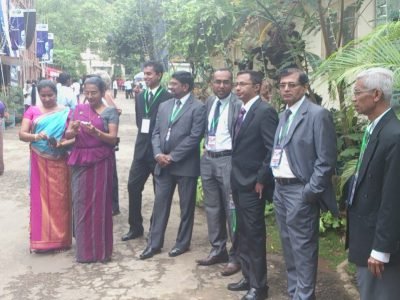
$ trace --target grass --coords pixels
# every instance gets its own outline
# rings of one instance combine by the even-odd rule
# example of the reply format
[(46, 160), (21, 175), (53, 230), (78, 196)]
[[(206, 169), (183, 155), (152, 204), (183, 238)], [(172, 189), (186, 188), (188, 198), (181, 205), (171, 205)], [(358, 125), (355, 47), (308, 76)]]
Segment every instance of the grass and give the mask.
[[(342, 235), (333, 231), (329, 231), (323, 234), (320, 234), (319, 247), (319, 256), (327, 261), (328, 266), (334, 271), (338, 265), (347, 258), (347, 254), (344, 248), (344, 239)], [(268, 213), (266, 218), (267, 236), (267, 253), (282, 254), (282, 249), (280, 240), (279, 233), (274, 215)], [(350, 270), (351, 272), (351, 267), (348, 267)]]

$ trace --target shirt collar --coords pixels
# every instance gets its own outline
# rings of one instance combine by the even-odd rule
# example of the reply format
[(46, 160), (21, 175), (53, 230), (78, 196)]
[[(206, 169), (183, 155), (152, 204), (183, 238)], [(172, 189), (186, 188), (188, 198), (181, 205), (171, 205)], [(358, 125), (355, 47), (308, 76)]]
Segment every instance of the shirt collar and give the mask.
[(286, 108), (291, 110), (293, 117), (296, 114), (301, 105), (304, 102), (305, 98), (305, 94), (302, 98), (290, 107), (286, 106)]
[[(187, 100), (188, 100), (191, 95), (191, 93), (188, 93), (188, 94), (184, 96), (180, 99), (179, 100), (181, 101), (181, 105), (183, 106)], [(176, 99), (175, 104), (176, 102), (176, 101), (179, 99)]]
[(150, 92), (154, 95), (152, 96), (156, 95), (157, 92), (160, 86), (159, 84), (158, 86), (153, 89), (150, 89), (149, 87), (149, 92)]
[(390, 107), (385, 111), (382, 114), (376, 118), (368, 125), (367, 129), (370, 134), (372, 134), (373, 131), (376, 126), (379, 122), (384, 116), (385, 114), (391, 110), (391, 107)]
[(247, 103), (242, 105), (242, 109), (243, 107), (246, 111), (247, 112), (248, 112), (253, 104), (258, 100), (259, 96), (258, 94), (257, 96), (256, 96), (248, 101)]

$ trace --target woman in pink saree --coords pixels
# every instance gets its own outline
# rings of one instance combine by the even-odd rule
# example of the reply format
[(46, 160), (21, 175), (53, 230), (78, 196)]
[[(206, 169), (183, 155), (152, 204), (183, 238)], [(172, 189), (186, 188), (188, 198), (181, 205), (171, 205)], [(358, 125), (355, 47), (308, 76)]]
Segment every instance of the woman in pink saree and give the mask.
[(24, 114), (19, 135), (21, 141), (30, 142), (30, 249), (36, 252), (40, 252), (52, 250), (62, 250), (71, 248), (72, 232), (70, 173), (66, 161), (67, 155), (64, 142), (61, 142), (67, 126), (68, 117), (70, 112), (69, 108), (57, 105), (57, 90), (55, 84), (48, 80), (42, 80), (37, 87), (43, 105), (37, 106), (31, 106)]
[(113, 245), (112, 202), (113, 175), (115, 162), (114, 157), (114, 147), (117, 141), (117, 137), (119, 118), (116, 109), (112, 107), (106, 107), (102, 101), (106, 87), (101, 78), (97, 77), (90, 77), (85, 80), (84, 87), (84, 95), (88, 104), (81, 104), (76, 107), (71, 121), (65, 135), (67, 139), (76, 138), (68, 162), (72, 169), (72, 190), (74, 225), (74, 231), (76, 242), (76, 260), (81, 263), (106, 262), (111, 259)]

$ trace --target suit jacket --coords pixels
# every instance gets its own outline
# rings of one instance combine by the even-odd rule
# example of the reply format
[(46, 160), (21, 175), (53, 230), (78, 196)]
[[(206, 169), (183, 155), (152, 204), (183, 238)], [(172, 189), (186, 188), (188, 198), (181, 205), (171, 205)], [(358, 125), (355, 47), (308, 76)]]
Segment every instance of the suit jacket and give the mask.
[(233, 142), (232, 165), (231, 181), (233, 189), (244, 191), (253, 191), (256, 183), (262, 183), (267, 189), (264, 191), (271, 196), (274, 186), (272, 173), (269, 166), (270, 163), (274, 136), (278, 121), (278, 116), (274, 108), (269, 104), (263, 101), (259, 98), (251, 107), (247, 113), (245, 118), (237, 135)]
[[(204, 104), (197, 99), (191, 94), (188, 99), (182, 107), (177, 116), (171, 125), (171, 130), (167, 149), (165, 140), (168, 132), (170, 117), (172, 113), (176, 99), (171, 99), (161, 104), (158, 112), (152, 138), (152, 142), (154, 157), (158, 154), (170, 154), (173, 160), (172, 164), (167, 167), (171, 175), (197, 177), (200, 173), (200, 142), (204, 134), (206, 111)], [(160, 175), (162, 170), (158, 163), (155, 169), (155, 175)]]
[(377, 251), (391, 254), (389, 264), (400, 264), (400, 201), (399, 197), (400, 193), (399, 171), (400, 167), (400, 122), (391, 109), (382, 118), (374, 128), (361, 163), (353, 201), (348, 210), (348, 226), (349, 260), (359, 266), (366, 266), (372, 249)]
[(141, 92), (135, 100), (136, 126), (137, 124), (138, 131), (136, 139), (134, 155), (134, 160), (144, 160), (151, 161), (154, 159), (152, 147), (151, 142), (152, 133), (154, 129), (156, 117), (159, 105), (172, 97), (164, 88), (157, 98), (157, 102), (154, 103), (151, 107), (148, 118), (150, 118), (150, 129), (149, 133), (141, 133), (141, 126), (143, 118), (145, 118), (145, 91)]
[[(338, 216), (338, 208), (332, 182), (332, 177), (335, 171), (337, 155), (336, 140), (336, 132), (331, 113), (327, 110), (313, 103), (307, 97), (299, 108), (293, 120), (283, 144), (280, 146), (286, 150), (288, 162), (292, 172), (305, 186), (303, 193), (304, 200), (313, 202), (318, 200), (322, 211), (330, 210), (334, 216)], [(277, 145), (280, 129), (283, 125), (283, 118), (281, 118), (275, 137), (274, 147)]]
[[(235, 126), (235, 122), (240, 111), (240, 109), (242, 105), (242, 101), (238, 99), (236, 95), (232, 93), (231, 92), (231, 96), (229, 100), (228, 115), (228, 129), (232, 139), (233, 139), (233, 131)], [(208, 129), (210, 125), (208, 121), (210, 112), (213, 105), (217, 98), (216, 96), (210, 96), (206, 101), (206, 118), (205, 137), (205, 141), (207, 141), (208, 135)]]

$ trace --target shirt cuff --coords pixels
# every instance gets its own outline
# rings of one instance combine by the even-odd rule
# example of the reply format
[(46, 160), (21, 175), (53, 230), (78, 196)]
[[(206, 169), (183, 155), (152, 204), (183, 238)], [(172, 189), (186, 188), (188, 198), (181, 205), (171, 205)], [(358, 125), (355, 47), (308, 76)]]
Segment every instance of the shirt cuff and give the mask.
[(390, 253), (379, 252), (374, 250), (372, 250), (370, 255), (371, 257), (384, 263), (388, 263), (390, 259)]

